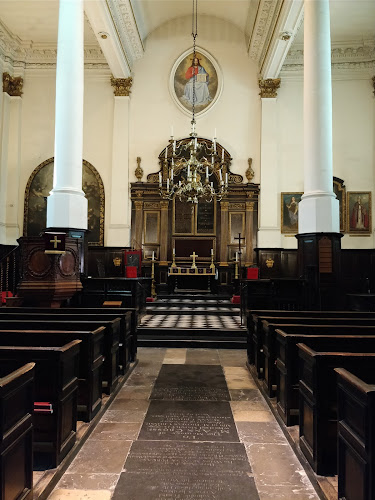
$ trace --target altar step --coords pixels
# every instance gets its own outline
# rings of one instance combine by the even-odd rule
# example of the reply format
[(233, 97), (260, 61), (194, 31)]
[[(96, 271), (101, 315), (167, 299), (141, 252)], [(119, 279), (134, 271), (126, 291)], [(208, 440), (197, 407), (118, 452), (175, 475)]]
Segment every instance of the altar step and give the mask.
[(182, 314), (146, 314), (142, 319), (141, 325), (138, 328), (138, 346), (143, 347), (189, 347), (237, 349), (246, 349), (246, 328), (241, 323), (239, 315), (231, 316), (218, 314), (186, 314), (184, 310)]

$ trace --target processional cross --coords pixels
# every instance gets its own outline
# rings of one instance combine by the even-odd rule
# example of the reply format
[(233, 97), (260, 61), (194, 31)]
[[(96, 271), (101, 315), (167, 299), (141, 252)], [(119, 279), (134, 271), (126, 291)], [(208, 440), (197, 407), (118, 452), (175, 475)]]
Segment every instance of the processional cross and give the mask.
[(193, 258), (193, 262), (191, 268), (192, 269), (197, 269), (197, 267), (195, 263), (195, 259), (198, 257), (197, 253), (196, 255), (194, 250), (192, 255), (189, 256)]
[(238, 233), (238, 237), (235, 237), (234, 240), (238, 240), (238, 247), (239, 263), (239, 267), (241, 270), (241, 257), (242, 253), (241, 248), (241, 241), (246, 239), (244, 238), (246, 237), (241, 237), (241, 233)]

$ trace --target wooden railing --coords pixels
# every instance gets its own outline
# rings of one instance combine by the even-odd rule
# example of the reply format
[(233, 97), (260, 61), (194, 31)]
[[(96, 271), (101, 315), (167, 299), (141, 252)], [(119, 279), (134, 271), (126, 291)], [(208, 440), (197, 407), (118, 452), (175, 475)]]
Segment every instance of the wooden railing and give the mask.
[(15, 247), (2, 257), (0, 261), (0, 294), (1, 298), (0, 303), (0, 307), (5, 302), (5, 298), (13, 296), (16, 294), (17, 286), (20, 279), (19, 252), (19, 246)]

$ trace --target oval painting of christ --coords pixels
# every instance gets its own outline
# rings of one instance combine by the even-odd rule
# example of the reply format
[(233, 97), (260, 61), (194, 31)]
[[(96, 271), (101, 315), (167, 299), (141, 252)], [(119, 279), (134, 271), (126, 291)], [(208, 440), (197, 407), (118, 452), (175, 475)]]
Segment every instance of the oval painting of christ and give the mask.
[[(201, 49), (197, 49), (195, 57), (191, 49), (179, 57), (172, 69), (170, 83), (170, 88), (172, 96), (180, 108), (186, 113), (190, 115), (193, 107), (193, 101), (195, 101), (195, 114), (199, 115), (208, 110), (217, 100), (221, 92), (222, 83), (221, 72), (217, 63), (207, 52)], [(195, 100), (194, 97), (194, 85), (195, 87)]]

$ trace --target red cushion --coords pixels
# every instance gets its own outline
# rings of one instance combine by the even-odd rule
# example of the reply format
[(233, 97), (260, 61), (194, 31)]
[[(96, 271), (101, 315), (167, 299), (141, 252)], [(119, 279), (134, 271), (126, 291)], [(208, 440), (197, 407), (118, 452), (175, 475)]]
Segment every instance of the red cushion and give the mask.
[(135, 266), (127, 266), (126, 269), (126, 277), (129, 278), (136, 278), (137, 276), (137, 267)]
[(3, 291), (5, 292), (1, 292), (1, 303), (4, 304), (6, 303), (6, 298), (9, 297), (13, 297), (13, 295), (11, 291)]
[(251, 268), (247, 268), (247, 279), (258, 279), (259, 275), (259, 268), (257, 267), (253, 267)]
[(232, 303), (235, 304), (239, 304), (240, 302), (240, 295), (233, 295), (232, 299), (231, 300)]

